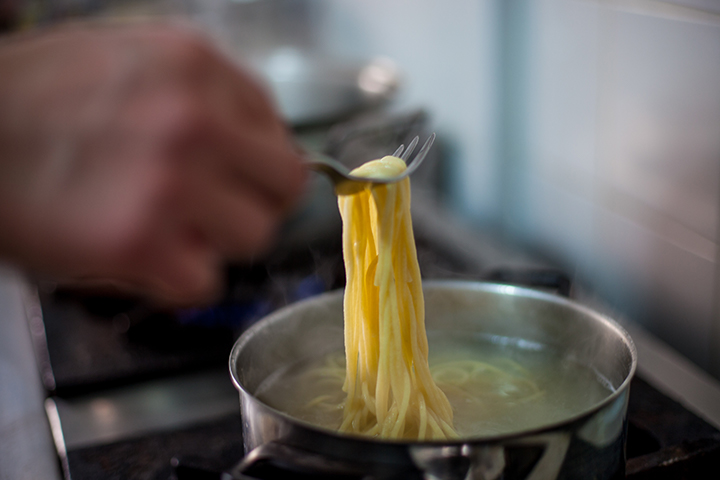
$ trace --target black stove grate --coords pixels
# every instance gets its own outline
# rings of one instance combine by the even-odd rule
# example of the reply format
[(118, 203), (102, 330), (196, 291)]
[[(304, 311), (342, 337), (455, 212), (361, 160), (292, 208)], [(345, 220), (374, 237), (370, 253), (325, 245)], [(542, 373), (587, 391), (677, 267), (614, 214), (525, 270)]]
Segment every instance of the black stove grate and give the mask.
[(628, 433), (626, 478), (634, 480), (665, 480), (716, 479), (720, 470), (720, 431), (689, 411), (680, 404), (664, 395), (640, 378), (636, 378), (631, 385), (628, 418)]

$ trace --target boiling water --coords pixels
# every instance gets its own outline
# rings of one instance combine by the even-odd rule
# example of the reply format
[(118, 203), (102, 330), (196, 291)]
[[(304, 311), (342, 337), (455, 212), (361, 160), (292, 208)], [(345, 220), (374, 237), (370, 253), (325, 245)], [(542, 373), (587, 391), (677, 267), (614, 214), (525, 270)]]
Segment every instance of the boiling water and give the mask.
[[(503, 337), (472, 337), (444, 333), (440, 335), (430, 335), (430, 366), (435, 381), (448, 397), (454, 412), (454, 427), (461, 437), (472, 437), (512, 433), (555, 423), (585, 411), (605, 398), (612, 392), (611, 386), (592, 369), (539, 344)], [(278, 372), (262, 384), (256, 394), (261, 401), (300, 420), (336, 431), (342, 420), (342, 406), (346, 395), (342, 390), (345, 364), (343, 352), (336, 352), (327, 356), (310, 360)]]

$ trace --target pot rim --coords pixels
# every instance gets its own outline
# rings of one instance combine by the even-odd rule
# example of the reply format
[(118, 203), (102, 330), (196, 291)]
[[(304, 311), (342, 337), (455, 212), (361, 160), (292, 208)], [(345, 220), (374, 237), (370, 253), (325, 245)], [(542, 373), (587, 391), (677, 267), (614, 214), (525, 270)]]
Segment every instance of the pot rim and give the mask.
[(264, 408), (294, 424), (344, 441), (350, 440), (371, 444), (385, 444), (399, 446), (458, 446), (470, 443), (493, 443), (510, 441), (559, 430), (583, 419), (590, 417), (613, 402), (628, 389), (637, 369), (637, 349), (627, 330), (608, 316), (570, 299), (532, 288), (489, 282), (466, 280), (423, 280), (423, 291), (426, 287), (437, 288), (459, 288), (542, 300), (571, 308), (593, 318), (619, 334), (630, 352), (631, 362), (629, 371), (621, 384), (609, 395), (588, 409), (556, 422), (521, 431), (493, 435), (466, 437), (455, 439), (421, 441), (389, 439), (370, 437), (359, 434), (337, 432), (296, 418), (266, 404), (244, 388), (238, 379), (236, 372), (237, 358), (244, 345), (249, 342), (256, 332), (273, 323), (281, 321), (288, 316), (288, 312), (315, 303), (324, 303), (326, 299), (342, 295), (344, 289), (337, 289), (287, 305), (261, 319), (238, 338), (233, 346), (229, 359), (229, 370), (233, 385), (238, 391), (247, 395)]

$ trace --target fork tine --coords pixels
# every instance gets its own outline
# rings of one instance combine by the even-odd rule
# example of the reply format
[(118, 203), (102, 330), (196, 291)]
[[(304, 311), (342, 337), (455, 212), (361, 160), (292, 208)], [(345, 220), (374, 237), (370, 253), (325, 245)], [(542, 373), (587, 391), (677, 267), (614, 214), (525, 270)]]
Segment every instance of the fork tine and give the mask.
[[(396, 177), (375, 179), (352, 176), (346, 167), (336, 160), (316, 152), (304, 152), (307, 165), (314, 170), (322, 172), (328, 176), (334, 185), (336, 194), (341, 195), (347, 195), (356, 193), (369, 185), (395, 183), (407, 177), (420, 166), (436, 138), (435, 133), (432, 133), (415, 157), (407, 162), (407, 169)], [(419, 137), (415, 137), (401, 158), (404, 160), (409, 157), (419, 141)], [(405, 145), (401, 145), (393, 155), (397, 157), (403, 154)]]
[(407, 162), (408, 159), (412, 153), (419, 141), (419, 137), (417, 135), (411, 142), (400, 158), (405, 161)]
[(406, 171), (408, 175), (414, 171), (422, 162), (425, 157), (429, 151), (436, 137), (435, 133), (432, 133), (426, 141), (417, 155), (413, 159), (411, 163)]

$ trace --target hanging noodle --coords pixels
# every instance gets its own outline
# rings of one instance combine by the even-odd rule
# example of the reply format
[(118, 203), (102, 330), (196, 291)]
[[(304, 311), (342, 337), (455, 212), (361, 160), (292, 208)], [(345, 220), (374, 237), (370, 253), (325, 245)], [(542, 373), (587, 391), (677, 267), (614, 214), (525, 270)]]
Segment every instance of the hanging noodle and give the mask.
[[(344, 300), (346, 370), (343, 389), (347, 394), (340, 431), (398, 439), (441, 439), (457, 437), (453, 424), (453, 411), (445, 395), (437, 386), (431, 375), (428, 363), (428, 344), (424, 321), (424, 302), (410, 215), (410, 180), (406, 178), (397, 183), (376, 185), (350, 195), (339, 194), (338, 204), (343, 221), (343, 249), (347, 281)], [(368, 163), (353, 171), (354, 175), (368, 177), (394, 176), (405, 170), (405, 163), (401, 159), (389, 156)]]
[[(338, 203), (343, 222), (343, 250), (347, 281), (344, 300), (345, 334), (345, 358), (340, 354), (327, 355), (322, 364), (306, 371), (300, 383), (311, 386), (319, 393), (302, 407), (305, 411), (325, 412), (332, 418), (340, 408), (343, 414), (338, 431), (387, 438), (425, 440), (455, 438), (459, 436), (453, 425), (453, 410), (448, 399), (465, 415), (470, 407), (474, 418), (482, 419), (501, 406), (521, 405), (544, 397), (545, 393), (531, 378), (531, 373), (509, 358), (496, 358), (491, 364), (469, 358), (441, 362), (430, 369), (421, 280), (410, 215), (410, 184), (407, 178), (397, 183), (372, 186), (354, 194), (338, 193)], [(404, 162), (397, 157), (386, 157), (368, 163), (353, 171), (356, 176), (375, 177), (396, 176), (406, 169)], [(464, 425), (465, 435), (483, 433), (470, 425)]]

